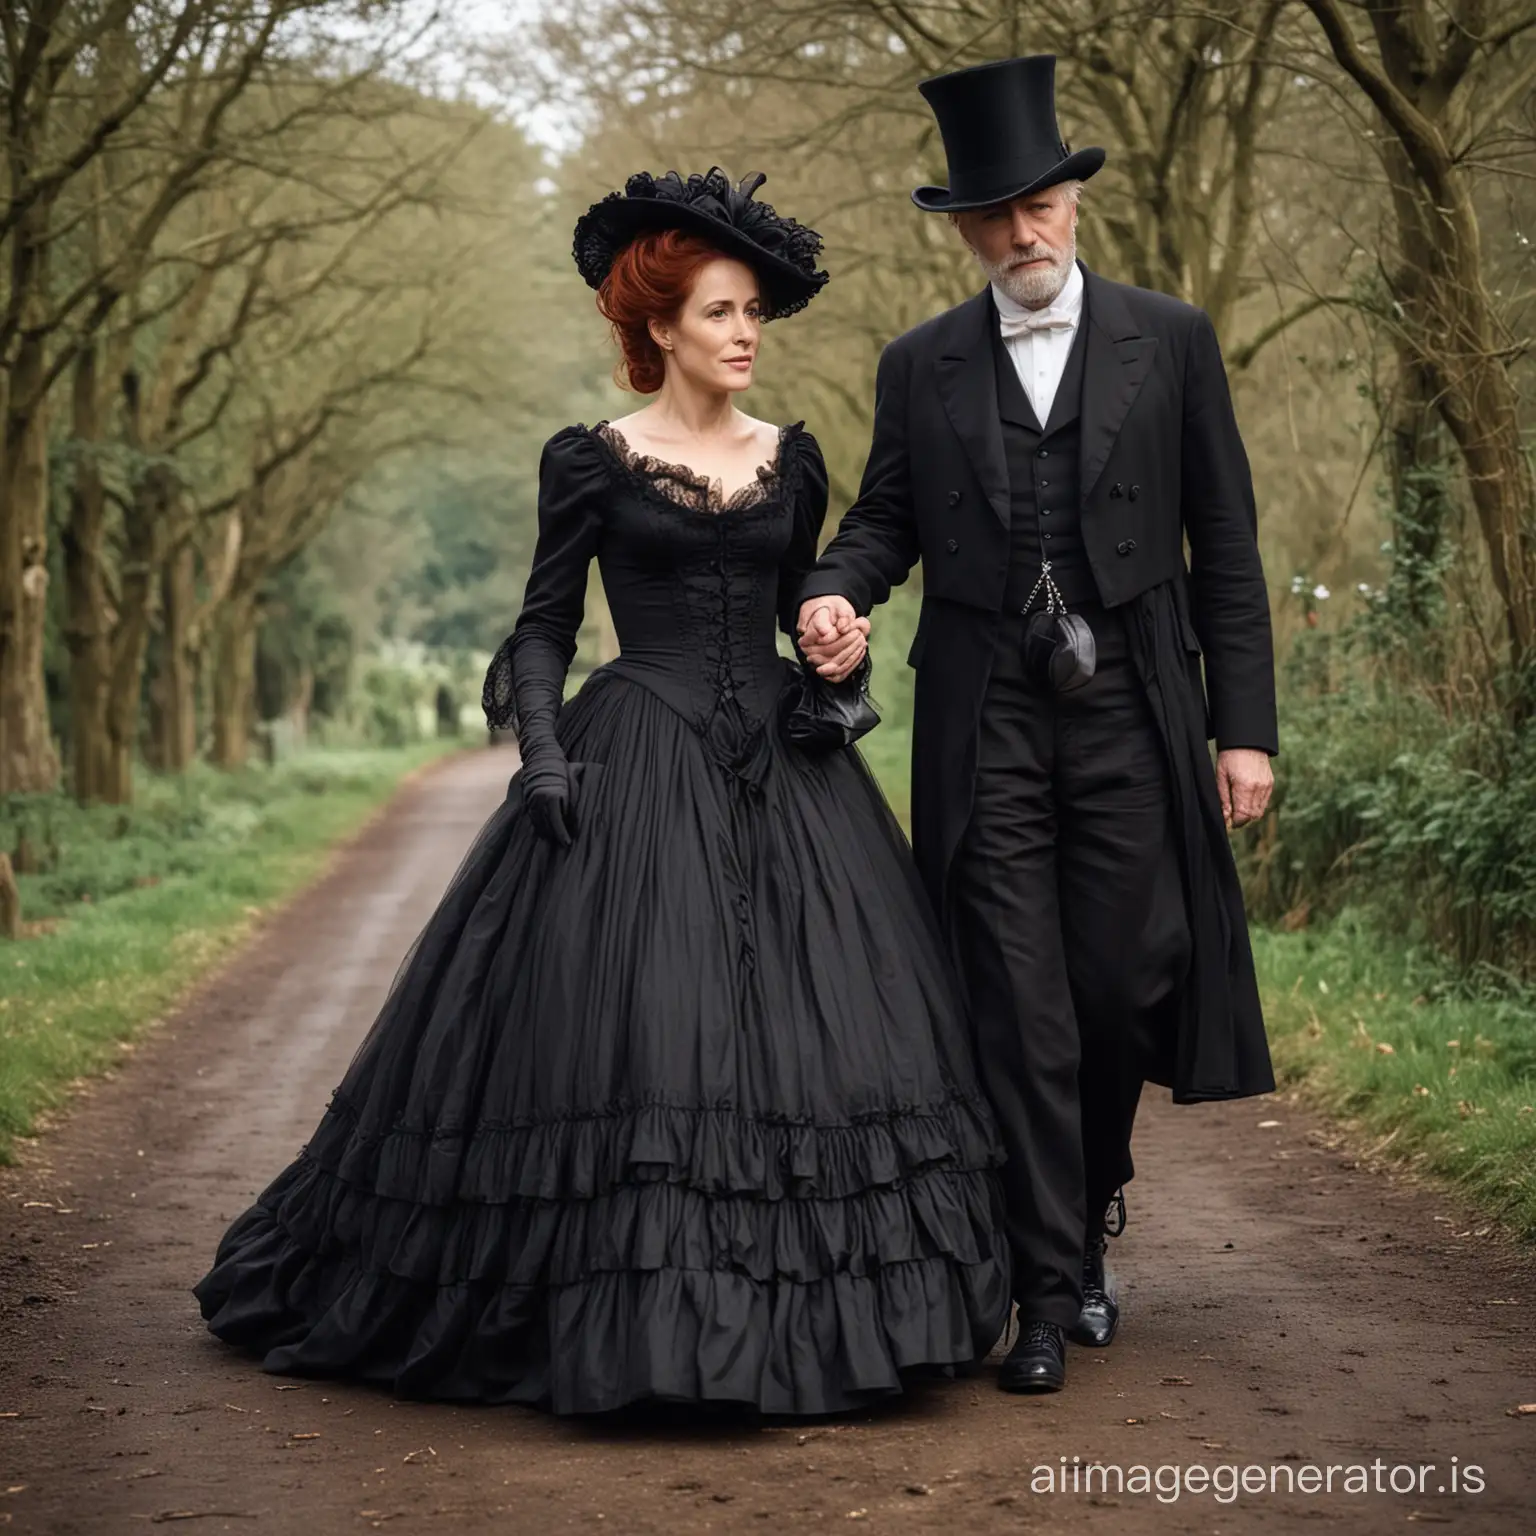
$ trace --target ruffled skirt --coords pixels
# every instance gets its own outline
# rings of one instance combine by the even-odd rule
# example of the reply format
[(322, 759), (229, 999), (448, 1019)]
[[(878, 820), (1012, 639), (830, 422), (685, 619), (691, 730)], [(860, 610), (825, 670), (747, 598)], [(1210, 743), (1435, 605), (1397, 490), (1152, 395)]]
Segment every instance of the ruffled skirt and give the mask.
[(566, 851), (539, 842), (522, 812), (517, 781), (474, 843), (304, 1151), (229, 1229), (196, 1295), (215, 1334), (258, 1351), (267, 1370), (378, 1381), (404, 1396), (542, 1405), (566, 1413), (606, 1411), (645, 1398), (742, 1404), (782, 1415), (844, 1411), (899, 1389), (902, 1373), (983, 1356), (1004, 1328), (1010, 1293), (993, 1124), (975, 1078), (954, 985), (903, 838), (856, 752), (806, 758), (766, 731), (751, 774), (732, 769), (668, 706), (635, 682), (599, 673), (561, 715), (560, 736), (579, 773), (576, 842)]

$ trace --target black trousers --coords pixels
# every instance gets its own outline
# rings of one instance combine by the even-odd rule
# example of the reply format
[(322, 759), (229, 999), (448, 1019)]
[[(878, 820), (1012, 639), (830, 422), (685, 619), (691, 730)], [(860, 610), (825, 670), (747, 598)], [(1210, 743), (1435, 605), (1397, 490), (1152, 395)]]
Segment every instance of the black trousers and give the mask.
[(1083, 689), (1060, 695), (1027, 680), (1022, 663), (1023, 616), (1004, 619), (982, 712), (975, 798), (970, 822), (956, 857), (950, 890), (950, 938), (967, 987), (982, 1079), (996, 1109), (1008, 1158), (1003, 1169), (1016, 1300), (1023, 1318), (1071, 1325), (1081, 1306), (1081, 1263), (1090, 1226), (1097, 1233), (1112, 1193), (1131, 1177), (1130, 1136), (1145, 1071), (1174, 991), (1189, 964), (1190, 941), (1173, 832), (1168, 771), (1148, 705), (1130, 659), (1121, 615), (1096, 604), (1076, 608), (1096, 632), (1097, 675)]

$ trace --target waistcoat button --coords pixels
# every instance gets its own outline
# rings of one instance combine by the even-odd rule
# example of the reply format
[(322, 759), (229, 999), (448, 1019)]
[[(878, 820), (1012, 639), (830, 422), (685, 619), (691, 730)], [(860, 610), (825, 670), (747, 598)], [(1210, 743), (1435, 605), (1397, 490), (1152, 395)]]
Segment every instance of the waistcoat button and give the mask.
[(948, 553), (952, 555), (957, 553), (959, 549), (958, 541), (954, 539), (949, 539), (946, 546)]
[(1129, 490), (1129, 499), (1133, 501), (1137, 499), (1139, 495), (1139, 485), (1133, 483)]
[(961, 493), (957, 490), (953, 490), (948, 493), (948, 503), (951, 507), (957, 505), (961, 499)]
[(1117, 552), (1122, 556), (1126, 556), (1132, 553), (1137, 547), (1136, 540), (1126, 540), (1117, 545)]

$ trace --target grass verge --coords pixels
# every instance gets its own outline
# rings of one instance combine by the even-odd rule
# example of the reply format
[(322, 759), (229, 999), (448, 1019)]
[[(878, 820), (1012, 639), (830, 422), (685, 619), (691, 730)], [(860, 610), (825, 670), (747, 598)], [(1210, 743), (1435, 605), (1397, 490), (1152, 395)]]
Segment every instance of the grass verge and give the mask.
[(1435, 958), (1388, 936), (1357, 914), (1347, 913), (1322, 928), (1295, 934), (1254, 930), (1255, 953), (1278, 1076), (1330, 1114), (1375, 1140), (1375, 1150), (1451, 1182), (1527, 1241), (1536, 1239), (1536, 1016), (1529, 996), (1471, 995)]
[(47, 867), (18, 881), (30, 938), (0, 945), (0, 1162), (11, 1161), (13, 1139), (35, 1129), (39, 1114), (64, 1100), (71, 1084), (112, 1064), (139, 1031), (245, 940), (256, 918), (315, 878), (334, 844), (356, 831), (412, 771), (452, 750), (453, 743), (430, 742), (395, 750), (325, 751), (228, 775), (200, 768), (178, 779), (142, 779), (134, 806), (80, 808), (61, 796), (13, 797), (0, 806), (0, 847), (13, 848), (24, 834)]
[(916, 627), (920, 606), (920, 593), (904, 587), (894, 590), (888, 603), (874, 612), (871, 639), (872, 672), (871, 695), (883, 722), (857, 744), (898, 820), (910, 833), (910, 771), (914, 677), (905, 660)]

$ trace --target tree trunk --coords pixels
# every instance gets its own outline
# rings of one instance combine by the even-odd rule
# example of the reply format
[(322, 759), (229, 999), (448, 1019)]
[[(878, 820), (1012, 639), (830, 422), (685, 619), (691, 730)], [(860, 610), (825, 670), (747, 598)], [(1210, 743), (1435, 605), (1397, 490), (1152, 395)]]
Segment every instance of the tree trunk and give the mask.
[(1391, 498), (1393, 599), (1396, 612), (1427, 635), (1439, 618), (1442, 589), (1442, 558), (1452, 510), (1448, 484), (1451, 449), (1434, 397), (1433, 379), (1415, 356), (1399, 352), (1400, 387), (1385, 445)]
[(113, 637), (111, 669), (106, 704), (107, 745), (105, 779), (101, 799), (112, 804), (128, 804), (132, 798), (132, 766), (139, 739), (144, 669), (159, 575), (159, 539), (170, 497), (176, 492), (166, 469), (158, 467), (147, 472), (137, 488), (125, 520), (125, 546), (119, 583), (119, 611)]
[(283, 714), (292, 727), (292, 747), (296, 750), (302, 750), (307, 744), (315, 681), (313, 671), (306, 665), (301, 664), (291, 699)]
[(0, 852), (0, 937), (10, 940), (19, 939), (21, 932), (21, 907), (19, 891), (8, 853)]
[(1392, 293), (1405, 314), (1404, 343), (1425, 373), (1442, 417), (1462, 455), (1495, 587), (1503, 604), (1512, 662), (1518, 669), (1536, 645), (1536, 539), (1532, 536), (1536, 478), (1521, 436), (1519, 404), (1485, 277), (1480, 230), (1458, 128), (1465, 99), (1477, 86), (1468, 75), (1479, 53), (1462, 45), (1471, 32), (1464, 17), (1437, 34), (1425, 4), (1367, 6), (1379, 57), (1370, 57), (1337, 0), (1306, 0), (1339, 63), (1377, 107), (1387, 130), (1381, 142), (1403, 259)]
[(100, 407), (95, 346), (84, 346), (73, 370), (73, 437), (78, 448), (63, 539), (65, 582), (64, 633), (69, 655), (69, 736), (73, 793), (82, 804), (102, 799), (110, 778), (106, 710), (111, 664), (111, 622), (103, 565), (105, 493), (95, 452), (100, 440)]
[[(3, 438), (0, 442), (0, 794), (48, 791), (57, 786), (60, 766), (49, 725), (43, 663), (44, 627), (47, 592), (47, 513), (48, 493), (46, 415), (42, 394), (45, 360), (43, 339), (26, 330), (19, 340), (6, 391)], [(23, 230), (12, 235), (18, 245), (26, 244)], [(13, 282), (21, 258), (13, 257)]]
[(1427, 424), (1430, 410), (1436, 412), (1460, 450), (1496, 589), (1504, 608), (1512, 660), (1518, 665), (1536, 643), (1536, 547), (1531, 538), (1536, 485), (1521, 436), (1518, 397), (1500, 352), (1493, 302), (1484, 281), (1480, 231), (1469, 188), (1438, 139), (1417, 147), (1417, 160), (1404, 143), (1388, 140), (1383, 148), (1402, 257), (1392, 281), (1393, 293), (1409, 322), (1396, 339), (1406, 393), (1414, 419), (1404, 424), (1419, 440), (1414, 462), (1420, 463), (1425, 439), (1436, 437)]
[(251, 731), (255, 683), (256, 624), (254, 595), (232, 597), (218, 616), (215, 628), (213, 666), (213, 740), (211, 757), (214, 765), (227, 770), (241, 768), (247, 760)]
[(158, 681), (159, 699), (156, 737), (158, 766), (165, 772), (182, 772), (192, 765), (196, 754), (196, 660), (192, 650), (191, 621), (195, 603), (195, 575), (194, 550), (190, 541), (184, 542), (164, 565), (161, 580), (161, 618), (163, 647)]
[(1518, 397), (1506, 368), (1495, 357), (1489, 311), (1477, 303), (1482, 287), (1478, 272), (1477, 293), (1459, 290), (1450, 295), (1460, 310), (1458, 330), (1481, 332), (1485, 340), (1474, 353), (1448, 360), (1435, 370), (1444, 384), (1442, 411), (1463, 457), (1496, 588), (1504, 604), (1513, 662), (1520, 665), (1536, 646), (1536, 542), (1533, 538), (1533, 511), (1536, 507), (1536, 476), (1521, 438)]
[(1420, 466), (1436, 437), (1427, 420), (1431, 410), (1437, 413), (1459, 450), (1478, 518), (1493, 581), (1503, 606), (1512, 661), (1518, 666), (1536, 644), (1536, 552), (1532, 523), (1536, 484), (1521, 436), (1519, 399), (1500, 352), (1494, 306), (1484, 280), (1480, 233), (1468, 186), (1449, 163), (1432, 166), (1428, 182), (1404, 147), (1388, 143), (1383, 156), (1391, 185), (1402, 263), (1392, 275), (1392, 292), (1407, 322), (1396, 337), (1407, 415), (1399, 429), (1413, 440), (1408, 463)]

